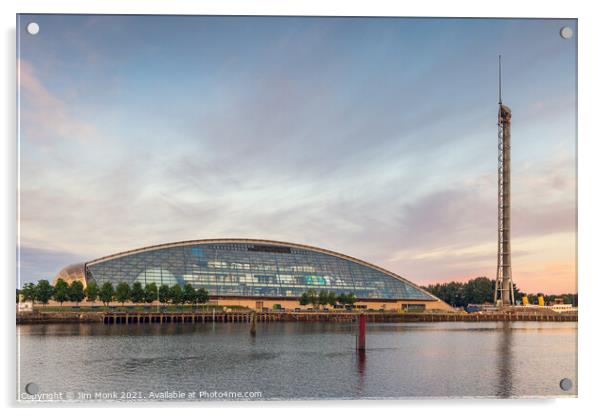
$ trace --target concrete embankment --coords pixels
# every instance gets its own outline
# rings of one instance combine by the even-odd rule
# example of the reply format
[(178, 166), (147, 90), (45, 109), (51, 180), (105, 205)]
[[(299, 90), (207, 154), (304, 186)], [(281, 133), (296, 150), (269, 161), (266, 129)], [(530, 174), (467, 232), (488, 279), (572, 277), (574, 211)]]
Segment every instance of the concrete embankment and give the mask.
[[(17, 324), (60, 323), (94, 323), (117, 324), (168, 323), (186, 323), (201, 324), (211, 322), (231, 323), (242, 322), (251, 322), (252, 312), (221, 312), (217, 313), (199, 312), (133, 312), (30, 312), (17, 314)], [(532, 321), (555, 322), (577, 322), (577, 314), (494, 313), (481, 314), (421, 313), (390, 313), (368, 312), (364, 314), (368, 322), (392, 323), (403, 322), (477, 322)], [(359, 313), (316, 312), (260, 312), (255, 315), (258, 322), (300, 321), (311, 322), (356, 322)]]
[(96, 323), (103, 322), (103, 313), (99, 312), (46, 312), (42, 313), (38, 312), (18, 312), (16, 318), (16, 324), (35, 324), (58, 323)]

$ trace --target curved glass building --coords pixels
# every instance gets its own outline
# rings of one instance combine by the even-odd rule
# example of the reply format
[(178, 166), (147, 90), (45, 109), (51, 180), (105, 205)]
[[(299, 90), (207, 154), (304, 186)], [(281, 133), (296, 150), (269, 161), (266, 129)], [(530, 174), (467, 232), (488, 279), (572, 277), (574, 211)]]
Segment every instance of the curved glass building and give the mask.
[(212, 299), (223, 305), (240, 305), (254, 307), (270, 307), (278, 303), (283, 307), (299, 307), (297, 300), (302, 293), (310, 289), (340, 293), (354, 293), (360, 303), (370, 308), (445, 309), (449, 306), (421, 288), (398, 275), (371, 264), (336, 252), (298, 244), (261, 240), (231, 239), (197, 240), (152, 246), (107, 256), (85, 263), (81, 269), (85, 281), (94, 280), (100, 285), (108, 281), (115, 285), (120, 282), (149, 284), (153, 282), (159, 285), (190, 284), (196, 288), (202, 287), (208, 290)]

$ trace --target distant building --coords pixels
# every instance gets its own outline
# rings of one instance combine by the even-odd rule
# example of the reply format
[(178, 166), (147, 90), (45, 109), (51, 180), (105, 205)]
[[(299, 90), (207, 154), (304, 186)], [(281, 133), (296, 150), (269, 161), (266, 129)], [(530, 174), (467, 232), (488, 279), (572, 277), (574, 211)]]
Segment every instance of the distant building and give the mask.
[(204, 288), (208, 290), (212, 301), (225, 306), (239, 305), (254, 308), (273, 308), (275, 304), (285, 308), (300, 308), (298, 298), (309, 289), (338, 293), (353, 293), (357, 298), (359, 307), (374, 309), (402, 309), (410, 311), (429, 310), (453, 310), (449, 305), (411, 282), (389, 271), (355, 258), (331, 251), (305, 245), (262, 240), (232, 239), (186, 241), (152, 246), (115, 254), (80, 264), (68, 266), (59, 272), (54, 279), (62, 278), (69, 281), (80, 280), (85, 284), (93, 280), (98, 284), (126, 282), (131, 285), (139, 281), (143, 286), (153, 282), (159, 285), (190, 284), (196, 288)]
[(29, 312), (33, 311), (33, 302), (29, 301), (22, 301), (17, 304), (17, 308), (19, 312)]
[(566, 312), (575, 312), (579, 309), (570, 304), (554, 304), (552, 305), (545, 307), (553, 310), (553, 311), (561, 313)]

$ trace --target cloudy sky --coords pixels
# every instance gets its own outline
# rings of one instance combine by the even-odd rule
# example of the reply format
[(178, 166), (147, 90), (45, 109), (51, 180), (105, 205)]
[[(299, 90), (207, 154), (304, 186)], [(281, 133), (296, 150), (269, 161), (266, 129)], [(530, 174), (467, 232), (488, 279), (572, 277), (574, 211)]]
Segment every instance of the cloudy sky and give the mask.
[[(21, 15), (18, 51), (20, 138), (20, 283), (53, 277), (61, 266), (143, 246), (182, 240), (229, 237), (273, 239), (315, 245), (371, 261), (420, 284), (495, 275), (497, 239), (497, 55), (503, 54), (503, 101), (512, 108), (513, 276), (520, 289), (536, 292), (576, 292), (576, 40), (559, 37), (561, 26), (577, 27), (573, 20), (514, 20), (454, 19), (99, 16)], [(26, 33), (25, 24), (37, 21), (41, 30), (35, 37)]]

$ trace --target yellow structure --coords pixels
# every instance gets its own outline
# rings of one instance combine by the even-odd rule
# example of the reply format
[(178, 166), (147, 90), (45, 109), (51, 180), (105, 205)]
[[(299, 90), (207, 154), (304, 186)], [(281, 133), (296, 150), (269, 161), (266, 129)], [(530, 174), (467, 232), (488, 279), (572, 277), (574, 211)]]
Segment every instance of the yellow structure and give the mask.
[(543, 295), (539, 295), (538, 298), (538, 305), (541, 306), (545, 306), (544, 298)]

